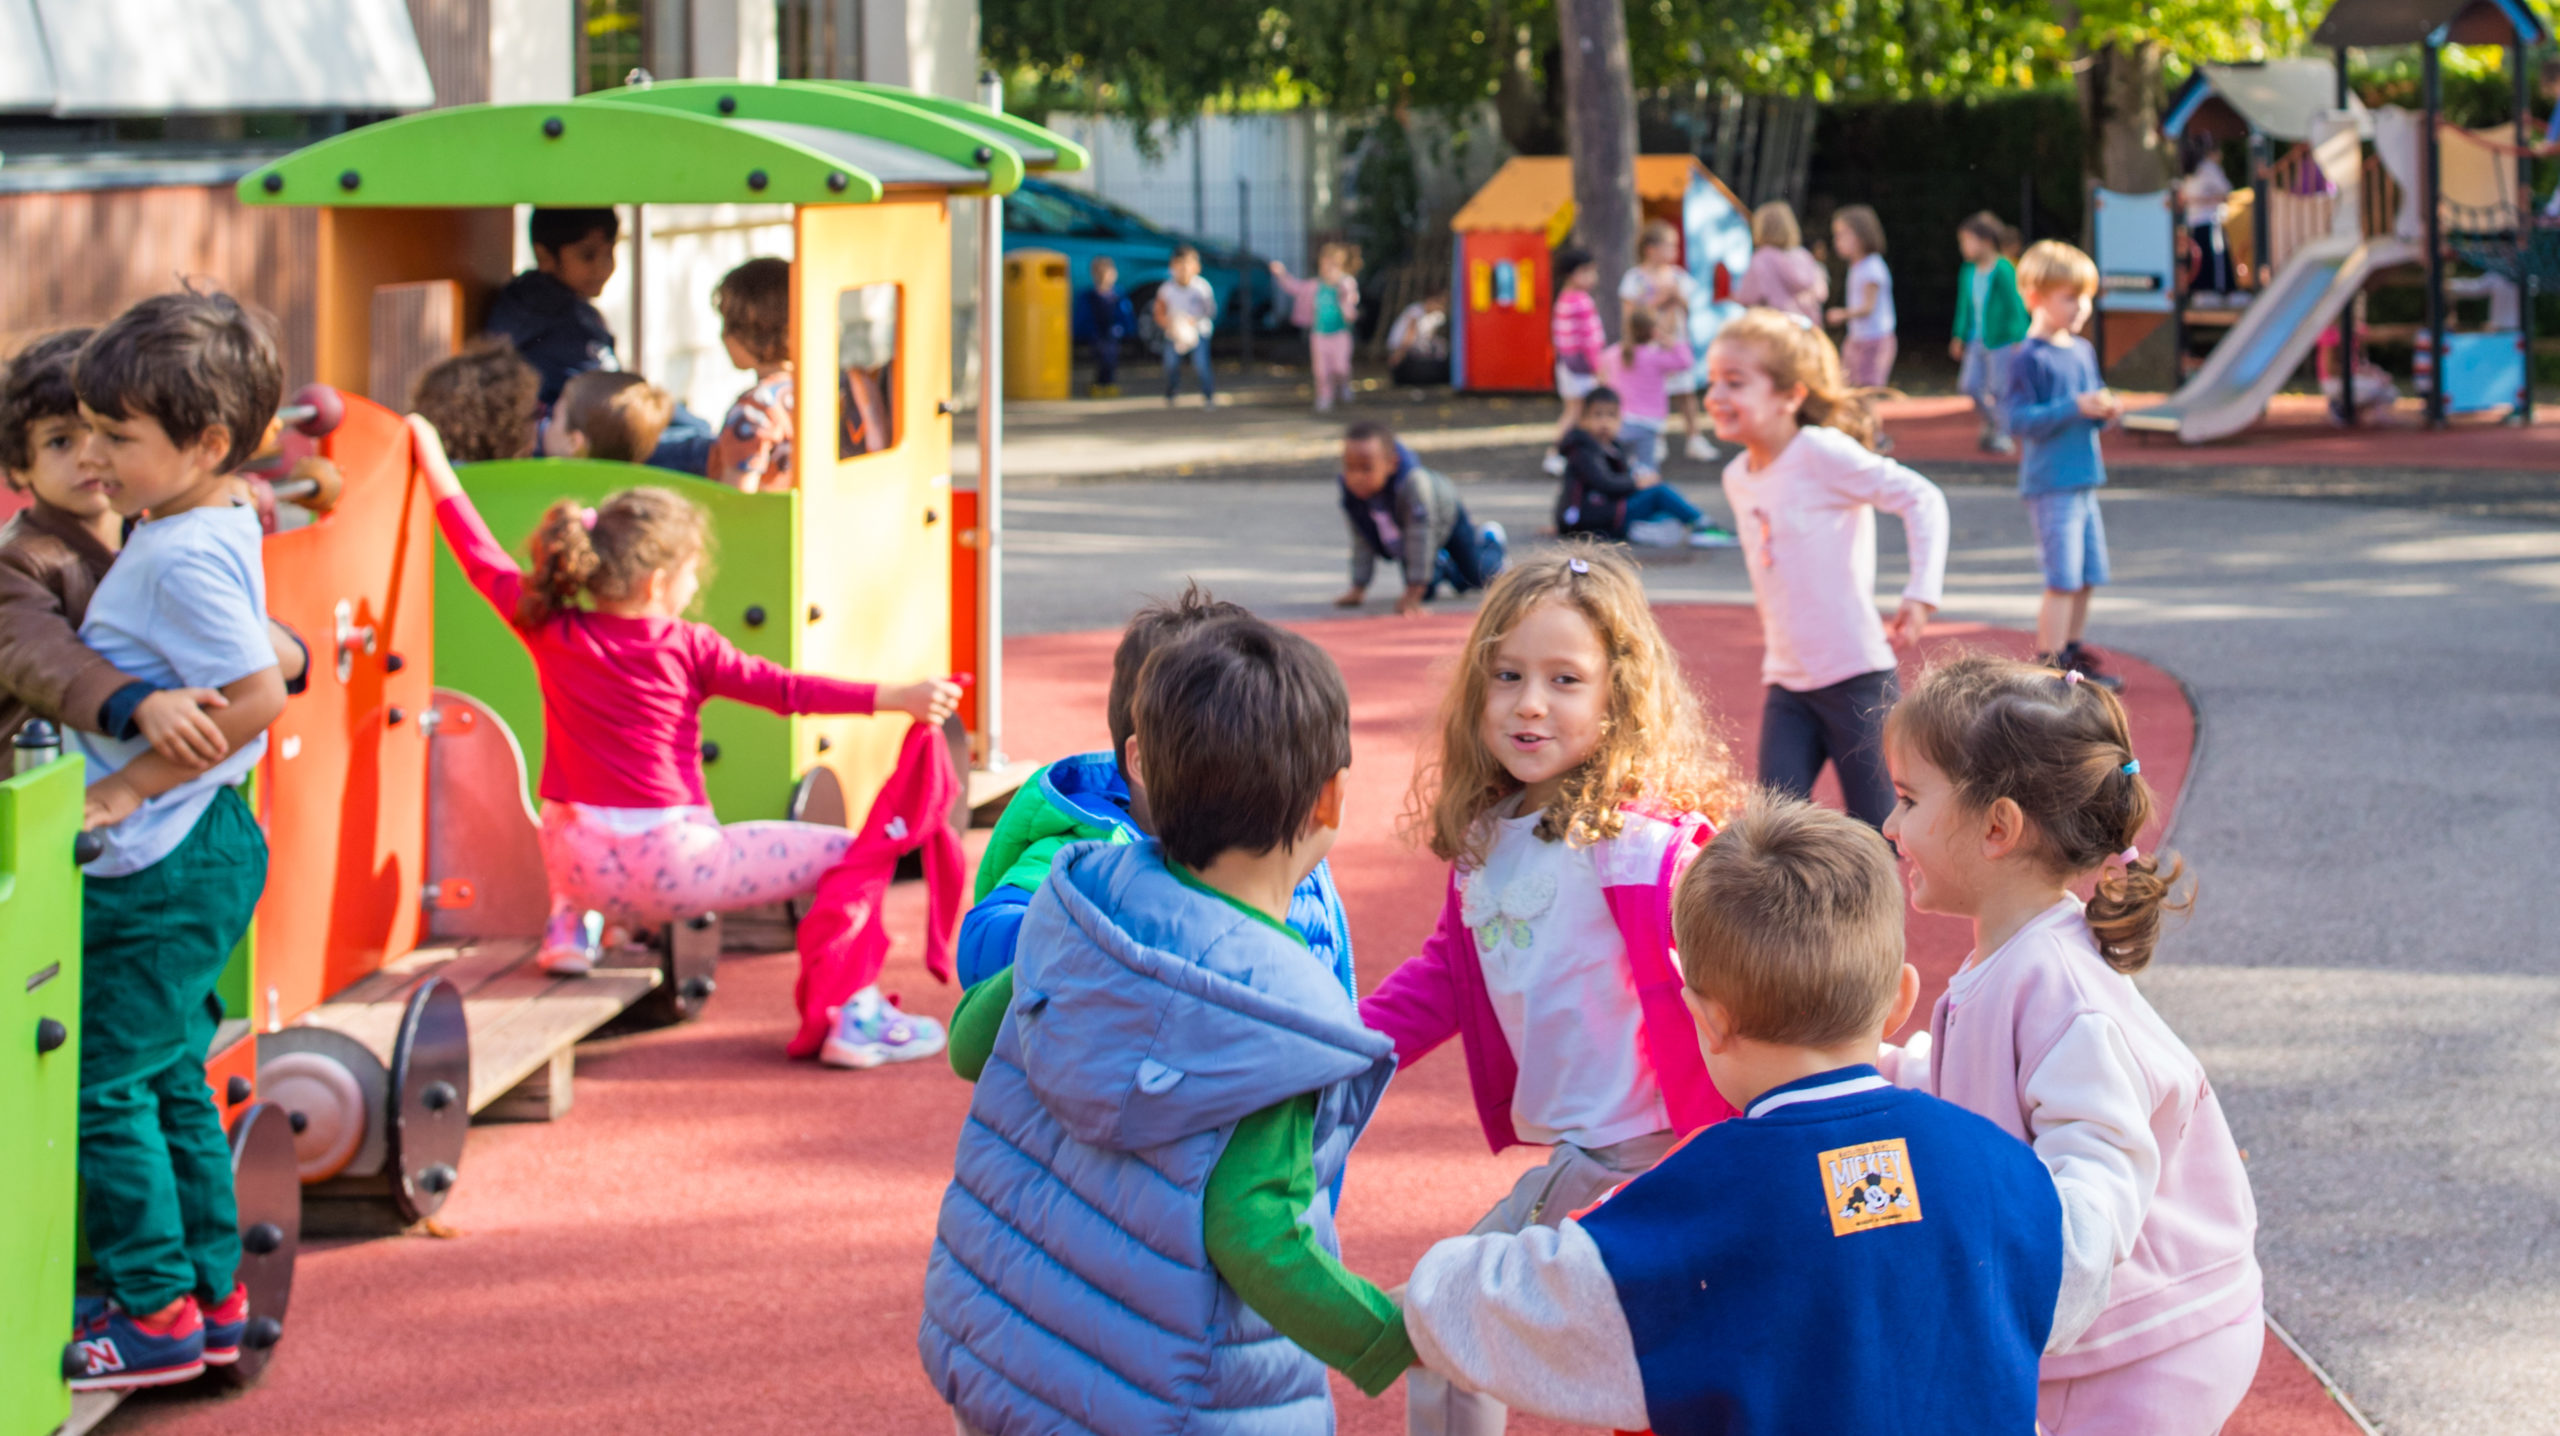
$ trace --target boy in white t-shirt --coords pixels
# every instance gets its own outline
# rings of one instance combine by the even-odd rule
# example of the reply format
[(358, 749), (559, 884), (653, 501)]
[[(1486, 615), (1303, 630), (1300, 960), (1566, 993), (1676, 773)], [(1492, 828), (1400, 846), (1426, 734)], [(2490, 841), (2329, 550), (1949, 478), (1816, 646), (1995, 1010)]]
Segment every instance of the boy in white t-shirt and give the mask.
[(1168, 408), (1176, 403), (1182, 365), (1187, 358), (1196, 371), (1203, 396), (1203, 407), (1216, 407), (1217, 401), (1212, 373), (1210, 339), (1215, 327), (1217, 301), (1214, 289), (1202, 275), (1200, 256), (1192, 246), (1177, 246), (1170, 258), (1168, 276), (1157, 289), (1150, 309), (1164, 339), (1165, 399)]
[(1849, 205), (1836, 212), (1831, 223), (1834, 248), (1850, 266), (1845, 288), (1847, 303), (1829, 310), (1829, 323), (1845, 326), (1846, 338), (1840, 349), (1847, 384), (1854, 388), (1880, 388), (1887, 385), (1897, 350), (1897, 327), (1891, 275), (1884, 261), (1885, 238), (1877, 212), (1868, 205)]
[(220, 762), (194, 770), (160, 755), (146, 741), (70, 733), (92, 775), (83, 824), (103, 836), (104, 854), (85, 866), (79, 1169), (85, 1192), (83, 1223), (104, 1293), (80, 1299), (65, 1368), (74, 1389), (163, 1385), (237, 1359), (248, 1316), (227, 1141), (204, 1077), (215, 986), (264, 889), (268, 850), (256, 820), (235, 788), (266, 753), (265, 729), (282, 712), (287, 690), (266, 625), (260, 524), (254, 509), (234, 504), (229, 475), (254, 452), (280, 400), (283, 375), (271, 329), (226, 295), (182, 291), (144, 300), (98, 332), (78, 358), (73, 385), (109, 472), (110, 503), (125, 516), (145, 515), (90, 600), (80, 639), (130, 676), (162, 687), (219, 689), (223, 702), (207, 711), (229, 747)]

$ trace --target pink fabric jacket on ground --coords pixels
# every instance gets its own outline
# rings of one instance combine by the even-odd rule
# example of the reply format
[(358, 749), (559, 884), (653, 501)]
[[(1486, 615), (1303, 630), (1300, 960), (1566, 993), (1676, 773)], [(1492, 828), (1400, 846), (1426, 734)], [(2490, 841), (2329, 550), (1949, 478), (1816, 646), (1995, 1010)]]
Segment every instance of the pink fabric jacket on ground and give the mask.
[(1932, 1016), (1931, 1082), (1935, 1095), (1971, 1110), (2032, 1144), (2036, 1135), (2023, 1086), (2064, 1032), (2083, 1016), (2100, 1016), (2121, 1031), (2151, 1091), (2151, 1132), (2160, 1153), (2159, 1179), (2133, 1250), (2113, 1270), (2107, 1303), (2092, 1325), (2069, 1346), (2044, 1358), (2043, 1380), (2068, 1380), (2122, 1367), (2244, 1319), (2262, 1303), (2261, 1273), (2253, 1253), (2257, 1214), (2245, 1167), (2201, 1064), (2124, 976), (2105, 965), (2080, 913), (2066, 919), (2079, 940), (1995, 954), (1960, 1007), (1942, 996)]
[[(1673, 884), (1689, 858), (1714, 834), (1711, 825), (1691, 814), (1668, 820), (1630, 812), (1621, 835), (1593, 845), (1606, 899), (1622, 937), (1642, 1013), (1644, 1045), (1675, 1131), (1683, 1135), (1734, 1114), (1706, 1072), (1673, 953), (1670, 900)], [(1457, 871), (1452, 870), (1438, 926), (1420, 955), (1400, 965), (1360, 1006), (1363, 1022), (1394, 1040), (1399, 1066), (1408, 1067), (1455, 1035), (1463, 1045), (1480, 1122), (1494, 1152), (1521, 1143), (1510, 1116), (1519, 1071), (1487, 990), (1474, 935), (1463, 919)]]
[[(1283, 274), (1275, 276), (1275, 283), (1292, 298), (1291, 323), (1296, 327), (1312, 331), (1315, 321), (1317, 295), (1326, 282), (1317, 276), (1301, 277)], [(1357, 283), (1347, 275), (1333, 282), (1346, 327), (1356, 319), (1359, 302)]]
[(929, 896), (924, 964), (934, 977), (946, 983), (952, 979), (954, 939), (968, 882), (966, 856), (949, 820), (962, 785), (941, 728), (917, 722), (908, 729), (894, 768), (841, 860), (822, 877), (795, 939), (802, 967), (794, 992), (802, 1023), (786, 1049), (791, 1057), (817, 1054), (833, 1024), (833, 1010), (879, 978), (891, 943), (881, 911), (900, 856), (920, 849)]

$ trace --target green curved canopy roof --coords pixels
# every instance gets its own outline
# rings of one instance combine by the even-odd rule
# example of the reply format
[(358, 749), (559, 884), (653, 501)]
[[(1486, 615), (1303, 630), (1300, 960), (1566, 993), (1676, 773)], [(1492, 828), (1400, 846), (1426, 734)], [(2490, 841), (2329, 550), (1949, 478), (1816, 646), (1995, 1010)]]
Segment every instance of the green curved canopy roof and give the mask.
[(471, 207), (523, 204), (570, 207), (639, 203), (871, 204), (891, 188), (928, 188), (963, 194), (1008, 193), (1030, 168), (1080, 168), (1085, 152), (1062, 136), (982, 109), (886, 87), (686, 80), (604, 92), (561, 104), (457, 106), (384, 121), (315, 143), (250, 172), (237, 185), (243, 202), (268, 205)]

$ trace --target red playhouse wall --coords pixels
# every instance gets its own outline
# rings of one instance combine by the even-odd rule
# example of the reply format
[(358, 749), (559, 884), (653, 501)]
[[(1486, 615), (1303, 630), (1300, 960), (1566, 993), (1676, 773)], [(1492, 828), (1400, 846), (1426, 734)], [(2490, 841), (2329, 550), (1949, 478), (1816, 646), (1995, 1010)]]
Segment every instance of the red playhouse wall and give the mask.
[[(1461, 269), (1455, 279), (1458, 301), (1464, 308), (1464, 388), (1471, 391), (1545, 391), (1553, 388), (1554, 358), (1549, 331), (1553, 289), (1548, 250), (1543, 232), (1487, 230), (1460, 234)], [(1511, 264), (1517, 286), (1512, 304), (1497, 303), (1497, 265)]]

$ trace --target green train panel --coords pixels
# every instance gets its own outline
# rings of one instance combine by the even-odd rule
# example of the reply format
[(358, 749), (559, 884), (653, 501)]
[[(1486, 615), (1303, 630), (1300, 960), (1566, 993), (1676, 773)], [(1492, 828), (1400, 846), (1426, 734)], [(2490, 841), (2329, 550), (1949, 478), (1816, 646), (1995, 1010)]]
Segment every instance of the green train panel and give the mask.
[(72, 853), (83, 811), (84, 764), (69, 758), (0, 782), (0, 982), (0, 1214), (0, 1385), (0, 1436), (32, 1436), (53, 1431), (69, 1414), (69, 1393), (60, 1370), (72, 1302), (77, 1229), (76, 1155), (80, 992), (81, 878)]

